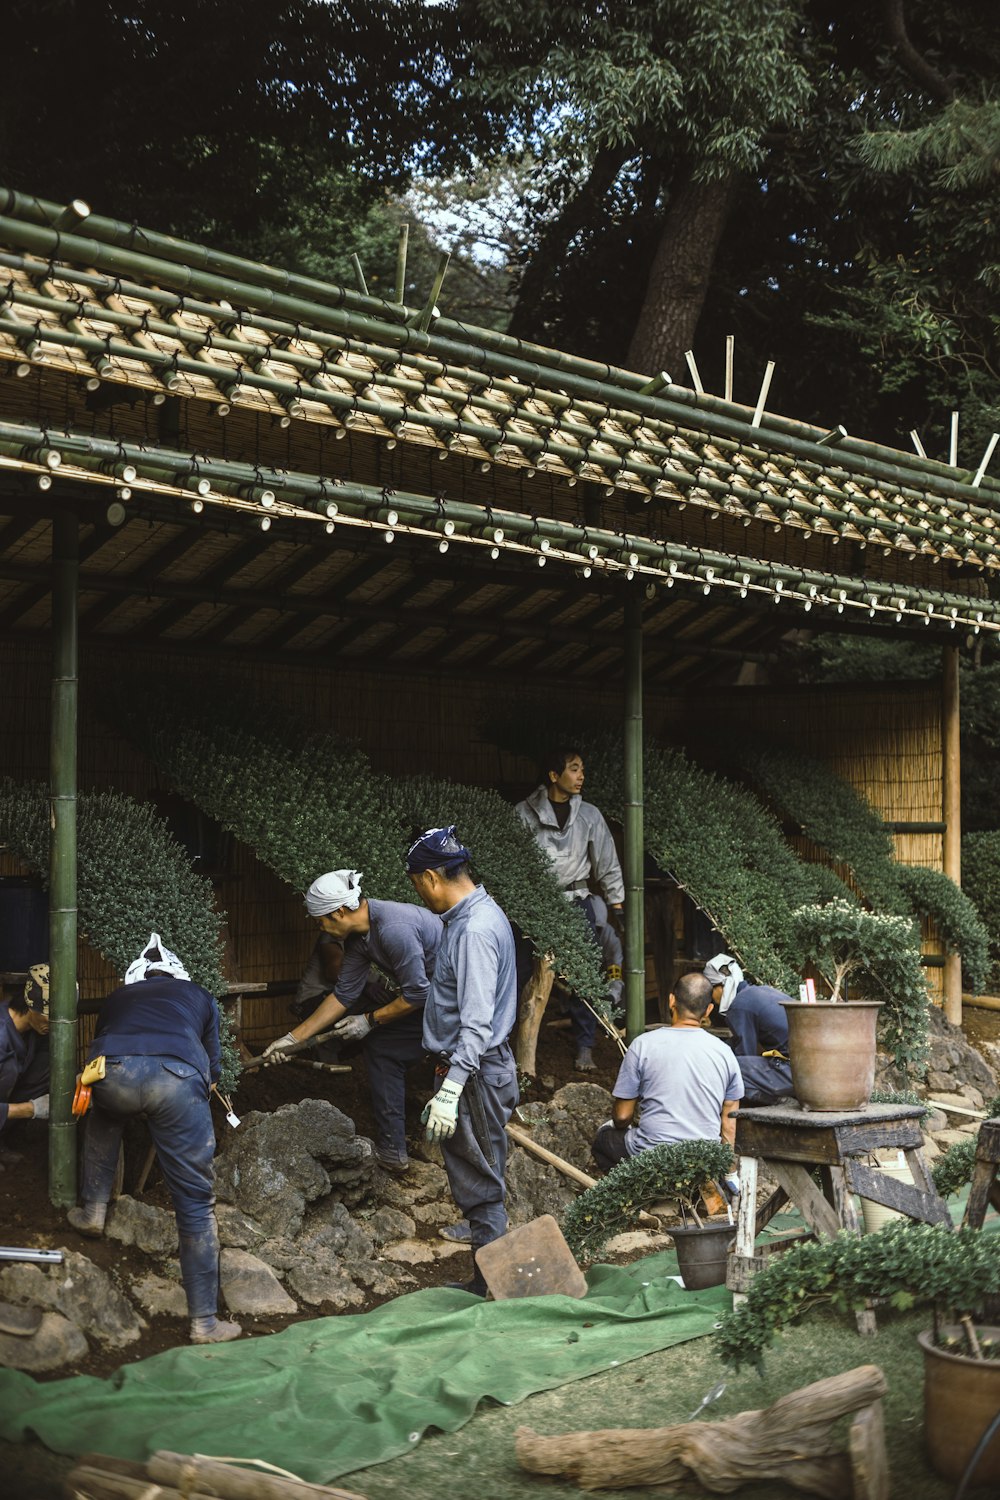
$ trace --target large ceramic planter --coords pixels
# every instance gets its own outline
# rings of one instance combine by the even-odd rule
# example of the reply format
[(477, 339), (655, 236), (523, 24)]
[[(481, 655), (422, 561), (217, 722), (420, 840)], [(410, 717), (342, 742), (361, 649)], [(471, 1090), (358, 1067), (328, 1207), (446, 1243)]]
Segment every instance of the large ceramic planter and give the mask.
[[(918, 1335), (924, 1358), (924, 1432), (928, 1459), (935, 1472), (950, 1480), (959, 1480), (987, 1427), (1000, 1411), (1000, 1359), (981, 1360), (935, 1347), (930, 1331)], [(1000, 1435), (998, 1431), (977, 1466), (971, 1485), (977, 1494), (982, 1486), (1000, 1485)], [(976, 1330), (979, 1338), (1000, 1341), (1000, 1328), (979, 1326)], [(942, 1329), (944, 1334), (962, 1338), (961, 1327)]]
[(806, 1004), (795, 1001), (782, 1001), (789, 1023), (789, 1052), (794, 1093), (802, 1108), (817, 1111), (843, 1111), (861, 1109), (868, 1103), (874, 1083), (876, 1055), (876, 1022), (881, 1003), (868, 1001)]
[(713, 1223), (700, 1226), (677, 1227), (670, 1230), (678, 1260), (678, 1266), (686, 1290), (700, 1290), (724, 1284), (726, 1280), (727, 1253), (736, 1236), (736, 1224)]

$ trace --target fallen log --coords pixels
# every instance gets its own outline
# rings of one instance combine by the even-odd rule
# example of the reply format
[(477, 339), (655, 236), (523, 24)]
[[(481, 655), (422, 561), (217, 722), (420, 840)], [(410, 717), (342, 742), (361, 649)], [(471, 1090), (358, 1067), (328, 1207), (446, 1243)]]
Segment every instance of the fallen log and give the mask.
[(196, 1497), (213, 1496), (221, 1500), (364, 1500), (364, 1496), (338, 1488), (311, 1483), (258, 1469), (243, 1467), (207, 1457), (185, 1455), (159, 1450), (148, 1460), (147, 1469), (152, 1480), (176, 1486), (186, 1496)]
[[(657, 1429), (611, 1429), (541, 1437), (525, 1426), (515, 1433), (516, 1456), (522, 1467), (532, 1472), (561, 1476), (585, 1490), (696, 1483), (714, 1493), (730, 1493), (753, 1481), (778, 1480), (790, 1487), (831, 1500), (853, 1494), (854, 1500), (889, 1500), (880, 1403), (888, 1388), (881, 1369), (868, 1365), (814, 1383), (782, 1397), (770, 1407), (714, 1422), (687, 1422)], [(854, 1411), (864, 1414), (847, 1452), (830, 1431), (837, 1419)]]

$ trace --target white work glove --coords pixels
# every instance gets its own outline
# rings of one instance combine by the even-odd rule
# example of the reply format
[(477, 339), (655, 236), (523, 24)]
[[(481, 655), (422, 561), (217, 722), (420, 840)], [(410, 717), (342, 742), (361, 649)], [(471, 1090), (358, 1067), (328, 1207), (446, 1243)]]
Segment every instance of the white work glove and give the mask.
[(722, 1179), (722, 1183), (728, 1195), (734, 1199), (740, 1196), (740, 1186), (738, 1173), (732, 1172), (725, 1175)]
[(432, 1144), (437, 1143), (454, 1135), (457, 1127), (459, 1103), (463, 1090), (462, 1084), (446, 1079), (422, 1112), (421, 1121), (426, 1127), (426, 1140)]
[(298, 1044), (298, 1039), (290, 1032), (271, 1043), (264, 1051), (262, 1055), (264, 1059), (264, 1066), (270, 1066), (288, 1060), (288, 1050)]
[(364, 1014), (353, 1014), (344, 1017), (333, 1026), (332, 1030), (337, 1039), (346, 1042), (361, 1042), (374, 1028)]
[(49, 1120), (49, 1115), (50, 1099), (48, 1094), (37, 1098), (32, 1101), (33, 1109), (33, 1118), (40, 1120)]

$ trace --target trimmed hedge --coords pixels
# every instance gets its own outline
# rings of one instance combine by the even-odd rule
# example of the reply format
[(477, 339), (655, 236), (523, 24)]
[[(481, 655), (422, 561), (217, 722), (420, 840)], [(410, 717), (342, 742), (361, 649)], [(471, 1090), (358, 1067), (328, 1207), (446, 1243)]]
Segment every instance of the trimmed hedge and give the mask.
[(991, 965), (985, 981), (991, 993), (1000, 992), (1000, 831), (969, 833), (962, 838), (962, 877), (963, 889), (978, 910), (989, 935), (989, 953)]

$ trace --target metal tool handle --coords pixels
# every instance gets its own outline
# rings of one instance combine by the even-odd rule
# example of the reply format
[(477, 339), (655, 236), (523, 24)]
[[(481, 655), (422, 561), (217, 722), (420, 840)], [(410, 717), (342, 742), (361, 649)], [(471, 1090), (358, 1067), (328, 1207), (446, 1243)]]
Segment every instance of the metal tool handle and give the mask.
[(20, 1261), (38, 1264), (62, 1264), (65, 1256), (61, 1250), (41, 1250), (13, 1247), (0, 1247), (0, 1261)]

